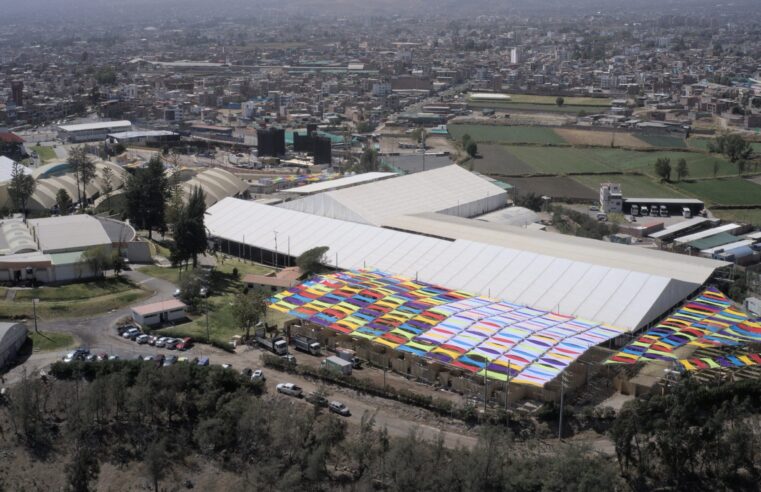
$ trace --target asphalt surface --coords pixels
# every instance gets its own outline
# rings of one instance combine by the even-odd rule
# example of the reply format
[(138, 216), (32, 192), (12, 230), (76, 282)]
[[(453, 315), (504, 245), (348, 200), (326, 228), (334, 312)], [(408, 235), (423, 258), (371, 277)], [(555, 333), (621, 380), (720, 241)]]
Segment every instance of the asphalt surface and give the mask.
[[(138, 355), (173, 354), (190, 358), (208, 356), (212, 364), (230, 364), (233, 370), (239, 371), (245, 368), (262, 368), (262, 350), (245, 347), (232, 354), (210, 346), (198, 345), (185, 352), (172, 351), (147, 345), (141, 345), (119, 336), (115, 325), (121, 319), (130, 315), (130, 307), (126, 307), (95, 316), (73, 319), (45, 320), (38, 323), (40, 331), (66, 332), (73, 335), (79, 345), (88, 347), (92, 353), (102, 353), (114, 354), (124, 359), (134, 358)], [(475, 437), (453, 425), (443, 424), (439, 427), (429, 424), (441, 420), (429, 412), (375, 397), (360, 394), (354, 390), (330, 385), (328, 399), (340, 401), (348, 406), (352, 414), (347, 420), (353, 424), (359, 425), (365, 413), (372, 414), (378, 427), (386, 427), (391, 436), (404, 437), (415, 431), (422, 438), (434, 440), (441, 435), (446, 446), (453, 448), (462, 447), (472, 448), (478, 442)], [(68, 350), (34, 353), (25, 361), (4, 375), (6, 385), (16, 384), (26, 375), (34, 377), (62, 358)], [(172, 283), (146, 275), (138, 271), (129, 271), (123, 274), (134, 282), (154, 291), (154, 295), (140, 304), (171, 298), (176, 288)], [(306, 393), (315, 391), (319, 385), (302, 377), (266, 368), (267, 387), (269, 395), (277, 395), (276, 385), (285, 382), (295, 383), (303, 388)], [(302, 400), (280, 394), (278, 398), (306, 408), (311, 404)], [(313, 357), (305, 354), (298, 354), (296, 358)], [(397, 404), (400, 412), (394, 411)]]

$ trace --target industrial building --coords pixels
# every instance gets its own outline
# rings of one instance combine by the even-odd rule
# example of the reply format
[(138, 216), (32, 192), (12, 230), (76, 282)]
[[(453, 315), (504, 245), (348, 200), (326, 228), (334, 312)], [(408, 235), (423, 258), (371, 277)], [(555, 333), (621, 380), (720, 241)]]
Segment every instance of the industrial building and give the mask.
[(120, 144), (126, 146), (130, 145), (151, 146), (160, 146), (178, 143), (180, 140), (180, 134), (171, 131), (161, 130), (153, 130), (149, 131), (135, 131), (112, 133), (107, 136), (106, 144), (113, 145)]
[(507, 191), (456, 165), (451, 165), (438, 169), (401, 176), (342, 189), (324, 192), (280, 204), (279, 207), (315, 215), (365, 224), (382, 225), (384, 221), (395, 216), (426, 212), (436, 212), (463, 217), (475, 217), (505, 207), (507, 200)]
[(120, 121), (111, 121), (58, 126), (58, 138), (65, 142), (74, 143), (101, 141), (105, 140), (109, 134), (132, 131), (132, 122), (125, 120)]
[(263, 129), (257, 129), (257, 155), (260, 157), (276, 157), (285, 155), (286, 151), (285, 140), (285, 129), (270, 127)]
[[(293, 258), (313, 247), (328, 246), (328, 265), (341, 269), (376, 269), (493, 298), (608, 324), (630, 331), (644, 327), (699, 289), (724, 262), (635, 248), (588, 239), (558, 235), (440, 214), (409, 215), (393, 199), (396, 194), (381, 200), (392, 212), (371, 215), (377, 225), (342, 220), (230, 198), (222, 200), (207, 211), (206, 224), (221, 252), (265, 263), (287, 266), (293, 264)], [(399, 177), (372, 184), (394, 183)], [(420, 190), (406, 189), (404, 193), (424, 193)], [(350, 191), (366, 187), (358, 186), (338, 191)]]
[(0, 221), (0, 281), (11, 282), (34, 281), (44, 283), (55, 283), (68, 282), (92, 277), (94, 273), (82, 258), (82, 254), (90, 248), (103, 247), (108, 254), (115, 248), (122, 249), (135, 240), (135, 230), (126, 223), (109, 219), (100, 219), (87, 214), (36, 219), (29, 219), (26, 223), (20, 218), (8, 219)]
[(0, 322), (0, 369), (4, 368), (14, 360), (19, 350), (27, 338), (27, 328), (22, 323), (6, 322)]
[(388, 172), (370, 172), (361, 174), (347, 175), (343, 177), (331, 180), (318, 182), (287, 189), (282, 191), (283, 195), (303, 196), (312, 195), (318, 193), (335, 190), (386, 179), (397, 175), (396, 173)]

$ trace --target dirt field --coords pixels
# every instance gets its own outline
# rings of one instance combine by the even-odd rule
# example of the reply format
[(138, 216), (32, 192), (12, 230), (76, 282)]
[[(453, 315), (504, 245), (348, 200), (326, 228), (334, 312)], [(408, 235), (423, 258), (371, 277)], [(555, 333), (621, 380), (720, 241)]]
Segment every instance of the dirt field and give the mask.
[(535, 177), (533, 178), (508, 178), (503, 180), (517, 188), (517, 194), (532, 193), (543, 195), (547, 195), (556, 198), (587, 199), (592, 200), (599, 197), (599, 192), (591, 189), (567, 177)]
[(567, 128), (559, 128), (554, 131), (569, 143), (573, 145), (577, 145), (610, 146), (612, 139), (616, 147), (643, 148), (649, 148), (652, 146), (629, 133), (596, 131), (597, 130), (587, 130)]
[(479, 152), (479, 158), (472, 160), (474, 170), (485, 174), (505, 174), (509, 175), (531, 173), (536, 172), (535, 169), (508, 151), (505, 146), (496, 144), (482, 144), (478, 146)]

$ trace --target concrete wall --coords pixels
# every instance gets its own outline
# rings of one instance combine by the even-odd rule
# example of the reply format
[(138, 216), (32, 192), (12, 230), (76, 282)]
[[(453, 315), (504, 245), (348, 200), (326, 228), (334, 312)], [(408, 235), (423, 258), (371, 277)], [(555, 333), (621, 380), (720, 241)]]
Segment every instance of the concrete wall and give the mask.
[(132, 317), (135, 322), (143, 326), (152, 326), (167, 322), (178, 321), (186, 318), (187, 316), (184, 308), (164, 312), (166, 316), (162, 321), (161, 316), (162, 313), (155, 313), (144, 317), (138, 314), (133, 309), (132, 313)]
[(143, 241), (131, 241), (126, 244), (126, 256), (131, 263), (141, 263), (148, 264), (152, 263), (152, 257), (150, 243)]

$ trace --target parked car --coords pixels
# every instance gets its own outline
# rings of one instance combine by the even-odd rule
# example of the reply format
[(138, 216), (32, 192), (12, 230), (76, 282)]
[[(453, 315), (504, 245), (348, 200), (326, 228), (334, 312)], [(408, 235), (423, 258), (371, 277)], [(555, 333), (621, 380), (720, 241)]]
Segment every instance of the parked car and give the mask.
[(139, 344), (147, 344), (149, 341), (151, 336), (144, 334), (139, 336), (134, 340)]
[(266, 381), (266, 377), (261, 369), (256, 369), (251, 375), (251, 381), (262, 381), (262, 382)]
[(173, 296), (176, 298), (180, 297), (181, 293), (181, 288), (180, 290), (179, 288), (174, 291)]
[(97, 355), (97, 359), (98, 361), (102, 361), (109, 360), (109, 357), (107, 353), (103, 352), (102, 352), (98, 354)]
[(349, 417), (352, 414), (346, 405), (340, 402), (336, 401), (331, 401), (328, 405), (329, 411), (336, 413), (343, 416)]
[(207, 357), (200, 357), (197, 362), (197, 365), (202, 366), (208, 366), (209, 364), (209, 358)]
[(165, 348), (169, 349), (170, 350), (175, 350), (179, 341), (178, 339), (170, 338), (165, 343)]
[(179, 357), (177, 361), (179, 363), (185, 363), (189, 362), (189, 359), (186, 357)]
[(85, 361), (88, 362), (95, 362), (98, 360), (96, 355), (94, 354), (87, 354), (84, 358)]
[(108, 358), (109, 361), (118, 360), (119, 360), (119, 356), (114, 354), (115, 355), (110, 355)]
[(159, 337), (152, 335), (150, 336), (149, 337), (148, 344), (152, 346), (155, 346), (156, 341), (160, 338)]
[(156, 362), (157, 366), (161, 366), (165, 360), (165, 356), (162, 354), (157, 354), (152, 356), (150, 360)]
[(286, 354), (282, 356), (283, 360), (288, 364), (296, 365), (297, 363), (297, 361), (295, 357), (291, 354)]
[(307, 395), (305, 399), (316, 406), (323, 407), (328, 407), (328, 399), (323, 396), (317, 392), (312, 392)]
[(276, 386), (277, 392), (281, 393), (299, 398), (303, 396), (303, 390), (298, 386), (293, 383), (281, 383)]
[(132, 327), (122, 333), (122, 337), (128, 339), (134, 339), (138, 336), (140, 335), (140, 331), (136, 327)]
[(172, 355), (168, 355), (163, 361), (163, 367), (168, 367), (174, 365), (177, 361), (178, 360), (177, 356)]
[(221, 367), (224, 369), (231, 369), (232, 367), (232, 365), (227, 363), (223, 363)]
[(190, 337), (186, 337), (181, 339), (177, 345), (177, 350), (181, 350), (182, 351), (190, 349), (193, 345), (192, 339)]
[(169, 337), (161, 337), (156, 341), (155, 346), (158, 348), (162, 348), (166, 346), (166, 343), (169, 339)]

